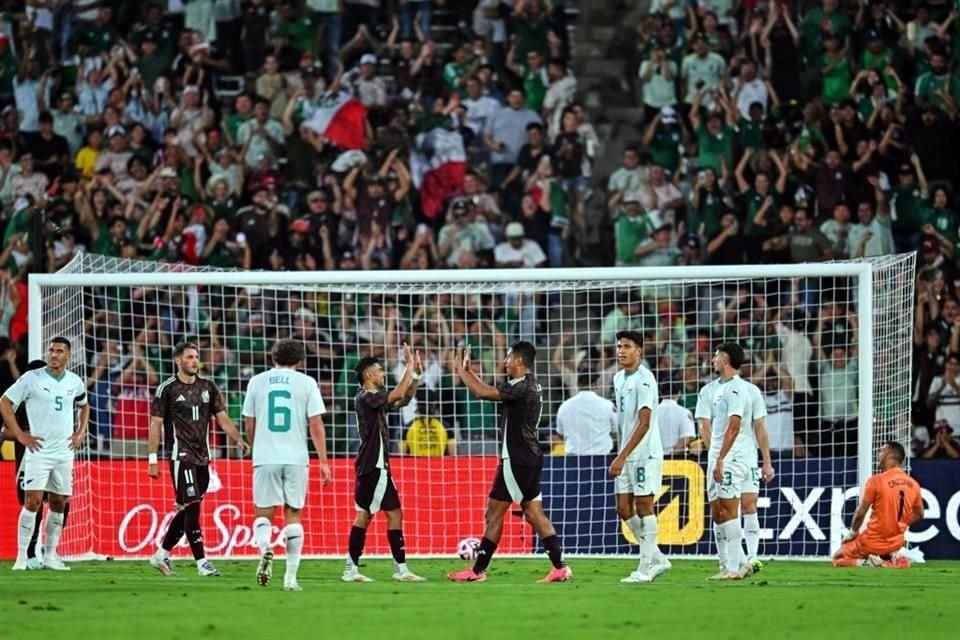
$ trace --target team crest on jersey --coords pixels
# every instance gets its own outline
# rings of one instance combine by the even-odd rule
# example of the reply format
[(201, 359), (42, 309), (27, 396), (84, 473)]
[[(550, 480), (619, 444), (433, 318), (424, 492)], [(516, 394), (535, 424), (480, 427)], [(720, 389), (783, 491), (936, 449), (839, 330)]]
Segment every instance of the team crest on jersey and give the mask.
[(209, 402), (210, 398), (209, 392), (207, 390), (203, 390), (201, 394), (201, 398), (202, 402), (207, 403)]

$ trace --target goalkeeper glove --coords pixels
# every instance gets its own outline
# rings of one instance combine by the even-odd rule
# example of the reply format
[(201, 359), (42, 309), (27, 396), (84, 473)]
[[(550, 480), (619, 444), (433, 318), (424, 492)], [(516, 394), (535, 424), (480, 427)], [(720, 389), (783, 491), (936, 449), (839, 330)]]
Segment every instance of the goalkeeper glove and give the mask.
[(847, 542), (854, 539), (857, 535), (857, 532), (851, 529), (844, 529), (842, 533), (842, 542)]

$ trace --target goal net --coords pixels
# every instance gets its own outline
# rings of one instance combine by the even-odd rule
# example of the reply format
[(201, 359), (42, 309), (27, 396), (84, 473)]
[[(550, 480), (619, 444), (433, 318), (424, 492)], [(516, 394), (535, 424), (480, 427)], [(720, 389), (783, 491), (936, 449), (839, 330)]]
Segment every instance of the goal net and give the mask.
[[(712, 378), (711, 355), (719, 342), (737, 340), (748, 354), (741, 374), (764, 390), (776, 479), (760, 488), (761, 557), (825, 557), (834, 548), (855, 507), (859, 487), (874, 469), (875, 450), (889, 438), (908, 445), (914, 256), (819, 264), (671, 268), (384, 272), (231, 272), (83, 255), (56, 274), (30, 277), (31, 357), (41, 356), (50, 337), (63, 334), (75, 344), (70, 368), (88, 380), (92, 438), (78, 459), (71, 517), (60, 546), (65, 556), (143, 557), (153, 552), (175, 510), (167, 469), (156, 482), (145, 474), (150, 395), (159, 382), (173, 374), (172, 347), (187, 338), (200, 344), (203, 371), (224, 392), (229, 415), (242, 428), (241, 410), (246, 380), (267, 367), (273, 340), (293, 336), (307, 345), (305, 372), (317, 379), (328, 410), (325, 419), (334, 480), (324, 488), (314, 468), (304, 511), (307, 555), (343, 555), (354, 511), (352, 457), (360, 443), (353, 411), (354, 366), (363, 354), (381, 357), (393, 386), (402, 372), (401, 343), (422, 351), (425, 369), (414, 403), (390, 415), (392, 467), (403, 503), (407, 549), (415, 555), (455, 555), (459, 539), (482, 534), (484, 505), (497, 462), (497, 405), (472, 398), (451, 372), (456, 345), (471, 345), (477, 372), (490, 383), (503, 381), (501, 361), (512, 342), (526, 339), (537, 346), (536, 374), (543, 389), (543, 503), (570, 554), (635, 554), (629, 531), (617, 520), (608, 469), (611, 458), (602, 398), (611, 398), (616, 331), (630, 328), (643, 332), (645, 362), (657, 376), (661, 400), (694, 410), (698, 389)], [(685, 413), (660, 430), (667, 455), (659, 513), (659, 545), (673, 556), (714, 553), (705, 499), (705, 455)], [(213, 480), (203, 508), (205, 539), (211, 557), (254, 556), (251, 466), (215, 430), (211, 436)], [(539, 541), (517, 511), (507, 517), (501, 550), (518, 555), (539, 552)], [(389, 553), (382, 519), (375, 519), (367, 547), (371, 554)], [(597, 408), (558, 425), (557, 412), (564, 403)]]

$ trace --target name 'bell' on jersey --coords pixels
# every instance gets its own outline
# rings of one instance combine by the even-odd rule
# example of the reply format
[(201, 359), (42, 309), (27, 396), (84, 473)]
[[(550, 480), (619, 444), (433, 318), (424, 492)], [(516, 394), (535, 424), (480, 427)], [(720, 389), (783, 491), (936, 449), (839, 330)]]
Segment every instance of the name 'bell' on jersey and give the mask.
[(242, 411), (243, 416), (255, 418), (257, 427), (252, 452), (253, 466), (268, 465), (306, 465), (309, 461), (309, 452), (307, 444), (309, 419), (325, 413), (326, 409), (316, 380), (297, 370), (286, 368), (275, 368), (256, 375), (249, 381)]
[(642, 365), (636, 371), (628, 374), (623, 369), (616, 373), (613, 382), (618, 413), (619, 433), (619, 450), (622, 451), (637, 424), (640, 410), (646, 408), (651, 410), (651, 421), (647, 432), (641, 441), (628, 457), (628, 461), (632, 461), (664, 458), (656, 409), (659, 402), (657, 382), (651, 371)]

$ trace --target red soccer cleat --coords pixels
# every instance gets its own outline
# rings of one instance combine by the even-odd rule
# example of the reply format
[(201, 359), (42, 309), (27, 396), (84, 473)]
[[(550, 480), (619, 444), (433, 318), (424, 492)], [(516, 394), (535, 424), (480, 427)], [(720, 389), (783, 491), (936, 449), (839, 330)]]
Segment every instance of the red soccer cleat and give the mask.
[(464, 570), (449, 573), (447, 577), (452, 581), (464, 583), (465, 582), (482, 582), (486, 580), (486, 572), (481, 572), (477, 573), (471, 568), (462, 569)]
[(567, 582), (572, 578), (572, 570), (567, 566), (559, 568), (552, 568), (545, 578), (538, 581), (538, 583)]

